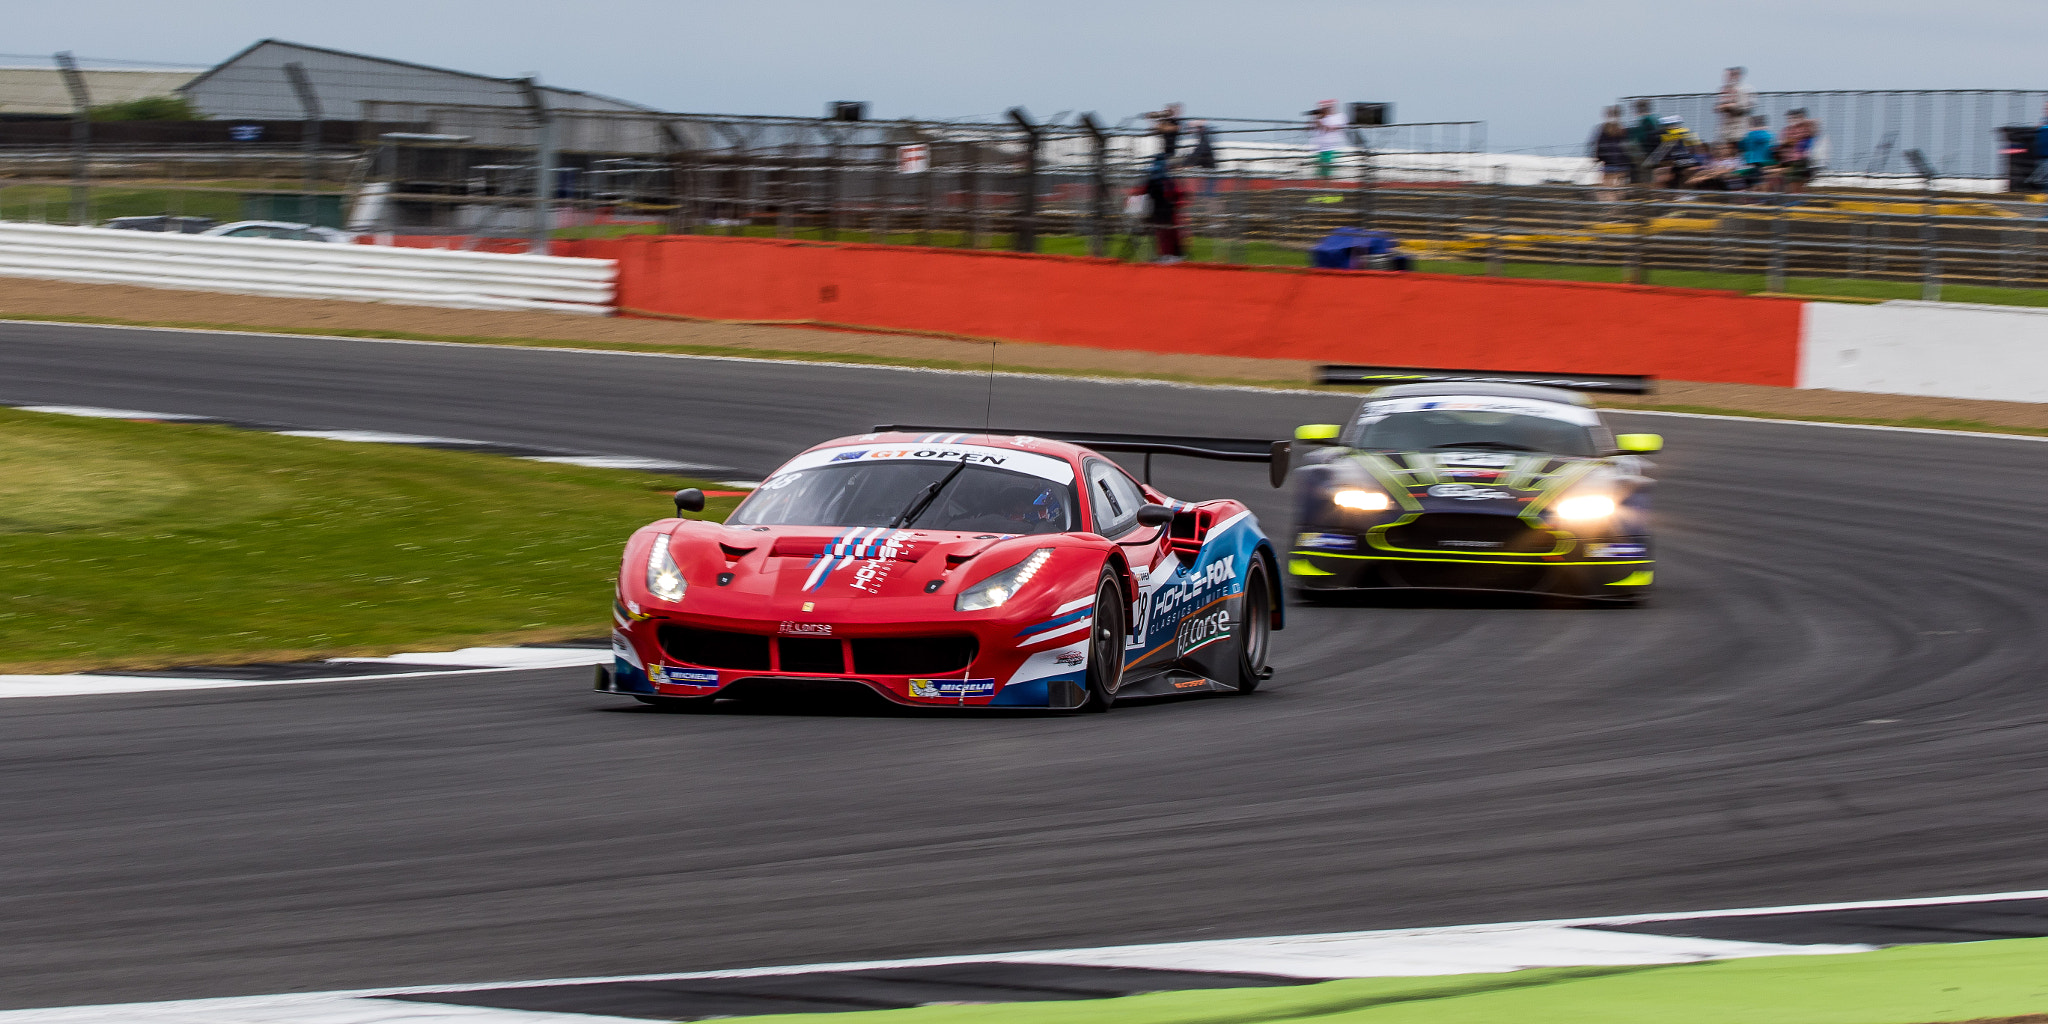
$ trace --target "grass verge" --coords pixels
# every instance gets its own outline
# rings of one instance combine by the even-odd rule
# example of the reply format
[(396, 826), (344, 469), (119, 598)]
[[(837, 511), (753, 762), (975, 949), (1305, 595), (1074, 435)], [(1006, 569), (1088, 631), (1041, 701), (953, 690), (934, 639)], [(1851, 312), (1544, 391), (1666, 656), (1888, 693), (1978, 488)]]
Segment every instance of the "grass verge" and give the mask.
[(1320, 1024), (1710, 1024), (1914, 1024), (2015, 1019), (2048, 1009), (2048, 938), (1905, 947), (1845, 955), (1772, 957), (1665, 966), (1561, 968), (1446, 977), (1355, 979), (1294, 987), (1160, 993), (1116, 999), (967, 1006), (932, 1006), (901, 1010), (752, 1017), (749, 1024), (1248, 1024), (1312, 1020)]
[[(0, 672), (267, 661), (603, 635), (620, 546), (632, 530), (672, 511), (664, 493), (686, 482), (642, 473), (536, 463), (494, 456), (286, 437), (220, 427), (72, 418), (0, 409), (0, 580)], [(737, 499), (715, 498), (705, 516), (723, 517)]]

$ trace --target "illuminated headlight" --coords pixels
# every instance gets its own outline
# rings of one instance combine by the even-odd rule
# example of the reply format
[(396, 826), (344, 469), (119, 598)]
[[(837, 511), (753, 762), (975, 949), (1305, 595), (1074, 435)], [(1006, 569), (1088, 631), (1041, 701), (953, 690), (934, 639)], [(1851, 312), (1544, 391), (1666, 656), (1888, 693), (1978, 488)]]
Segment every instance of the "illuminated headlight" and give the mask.
[(1035, 550), (1023, 561), (1007, 569), (998, 572), (962, 592), (956, 600), (956, 611), (974, 611), (1000, 607), (1025, 586), (1032, 579), (1053, 553), (1053, 548), (1041, 548)]
[(686, 590), (686, 583), (670, 552), (670, 534), (662, 534), (657, 539), (649, 555), (646, 574), (646, 587), (653, 596), (664, 601), (673, 602), (682, 600)]
[(1352, 488), (1337, 491), (1331, 496), (1332, 503), (1341, 508), (1359, 511), (1383, 511), (1391, 508), (1391, 498), (1383, 492)]
[(1584, 521), (1608, 518), (1614, 515), (1617, 510), (1616, 502), (1607, 495), (1588, 494), (1568, 497), (1558, 503), (1555, 510), (1560, 519), (1575, 521)]

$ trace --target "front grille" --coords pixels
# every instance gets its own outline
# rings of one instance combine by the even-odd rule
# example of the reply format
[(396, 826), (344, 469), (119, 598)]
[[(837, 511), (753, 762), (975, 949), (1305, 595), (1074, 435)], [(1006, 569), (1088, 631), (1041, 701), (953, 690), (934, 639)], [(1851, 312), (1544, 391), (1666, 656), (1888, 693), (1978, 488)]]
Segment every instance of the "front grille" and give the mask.
[(1467, 589), (1530, 592), (1543, 590), (1550, 570), (1542, 565), (1498, 565), (1478, 563), (1428, 562), (1405, 562), (1401, 563), (1381, 563), (1381, 574), (1396, 585), (1423, 588)]
[(1517, 516), (1476, 513), (1424, 513), (1410, 523), (1389, 529), (1385, 537), (1396, 548), (1482, 555), (1507, 553), (1540, 554), (1555, 550), (1556, 540), (1548, 531), (1532, 528)]
[(837, 674), (845, 671), (842, 641), (832, 639), (783, 637), (778, 640), (779, 671), (826, 674)]
[(664, 624), (658, 631), (659, 641), (664, 651), (672, 658), (683, 663), (713, 668), (740, 670), (766, 670), (770, 669), (769, 636), (703, 629)]
[(859, 639), (850, 640), (856, 673), (868, 675), (939, 676), (961, 671), (971, 664), (977, 652), (977, 642), (972, 636), (941, 636), (937, 637), (898, 637)]

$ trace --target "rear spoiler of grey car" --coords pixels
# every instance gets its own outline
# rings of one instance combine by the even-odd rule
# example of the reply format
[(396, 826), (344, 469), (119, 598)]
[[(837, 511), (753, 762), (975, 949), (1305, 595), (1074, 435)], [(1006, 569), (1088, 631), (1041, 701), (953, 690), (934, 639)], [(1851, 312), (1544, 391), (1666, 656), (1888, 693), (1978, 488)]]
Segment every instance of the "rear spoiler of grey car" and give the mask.
[(1099, 452), (1144, 454), (1144, 479), (1150, 484), (1152, 455), (1173, 455), (1221, 461), (1268, 463), (1271, 485), (1278, 488), (1283, 484), (1290, 464), (1291, 441), (1250, 438), (1211, 437), (983, 427), (972, 428), (919, 425), (876, 425), (873, 431), (959, 435), (1028, 436), (1080, 445)]
[(1316, 368), (1316, 384), (1382, 386), (1425, 383), (1487, 383), (1531, 385), (1586, 392), (1620, 394), (1650, 394), (1654, 387), (1654, 378), (1647, 376), (1573, 373), (1550, 373), (1347, 365), (1321, 365)]

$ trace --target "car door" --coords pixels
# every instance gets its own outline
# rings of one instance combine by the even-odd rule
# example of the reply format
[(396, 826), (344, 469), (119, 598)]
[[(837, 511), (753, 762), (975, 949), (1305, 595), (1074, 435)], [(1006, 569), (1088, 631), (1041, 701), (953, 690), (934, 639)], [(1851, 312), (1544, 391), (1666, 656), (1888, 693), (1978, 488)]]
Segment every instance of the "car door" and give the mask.
[(1127, 641), (1127, 661), (1141, 657), (1148, 645), (1147, 638), (1152, 634), (1150, 610), (1152, 598), (1161, 583), (1171, 576), (1173, 566), (1168, 565), (1167, 544), (1169, 530), (1165, 527), (1145, 527), (1136, 522), (1137, 509), (1148, 502), (1143, 490), (1118, 466), (1100, 458), (1089, 458), (1084, 467), (1093, 531), (1119, 545), (1139, 584), (1141, 594), (1130, 615), (1131, 634)]

